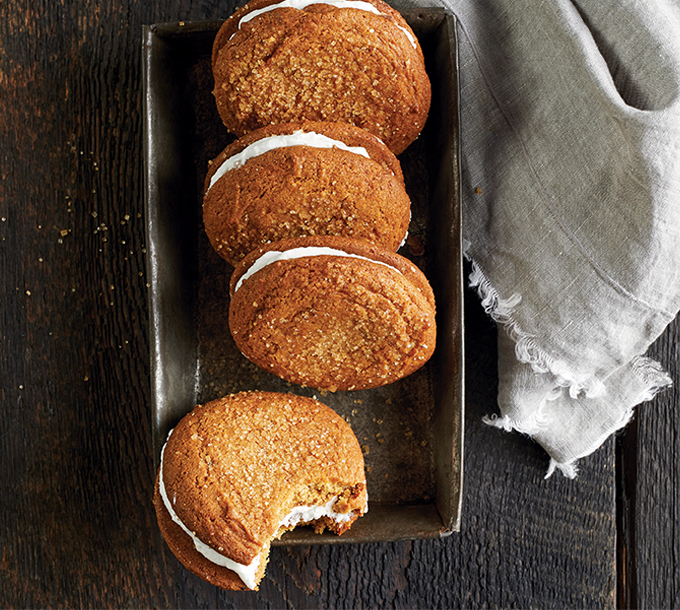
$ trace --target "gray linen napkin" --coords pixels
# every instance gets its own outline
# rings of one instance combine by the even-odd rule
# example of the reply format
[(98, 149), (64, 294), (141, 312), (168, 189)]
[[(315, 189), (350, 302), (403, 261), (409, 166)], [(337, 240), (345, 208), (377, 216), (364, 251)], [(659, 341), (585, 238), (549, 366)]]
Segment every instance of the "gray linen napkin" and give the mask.
[[(528, 434), (543, 446), (551, 458), (547, 477), (557, 468), (570, 477), (576, 476), (576, 460), (590, 453), (630, 420), (635, 405), (649, 399), (672, 379), (644, 354), (680, 309), (680, 7), (677, 0), (441, 0), (459, 18), (464, 235), (474, 270), (470, 282), (480, 293), (484, 307), (499, 324), (499, 414), (486, 419), (495, 426)], [(402, 0), (396, 7), (434, 5), (429, 0)]]

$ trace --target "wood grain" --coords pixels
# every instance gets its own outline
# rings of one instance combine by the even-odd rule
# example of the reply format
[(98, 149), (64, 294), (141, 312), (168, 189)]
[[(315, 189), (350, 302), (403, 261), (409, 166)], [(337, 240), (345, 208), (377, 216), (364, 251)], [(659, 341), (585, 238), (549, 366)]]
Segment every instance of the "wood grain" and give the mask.
[[(0, 272), (1, 292), (0, 367), (0, 606), (4, 607), (355, 608), (363, 607), (434, 608), (613, 608), (616, 604), (616, 488), (614, 440), (581, 463), (581, 476), (573, 482), (557, 475), (544, 482), (548, 457), (527, 438), (485, 426), (480, 418), (495, 410), (495, 328), (481, 311), (475, 295), (467, 294), (467, 320), (465, 478), (462, 531), (442, 540), (352, 545), (275, 548), (260, 592), (225, 594), (182, 569), (159, 537), (151, 503), (153, 473), (149, 412), (150, 398), (142, 153), (141, 25), (152, 22), (225, 18), (233, 9), (233, 2), (96, 0), (89, 3), (8, 1), (0, 4)], [(638, 420), (635, 525), (637, 596), (640, 607), (663, 607), (678, 599), (678, 390), (670, 390), (639, 412)], [(677, 324), (658, 341), (656, 350), (665, 363), (677, 363)]]
[(631, 604), (641, 608), (675, 608), (680, 598), (680, 471), (680, 423), (678, 416), (680, 365), (678, 350), (680, 343), (680, 326), (677, 319), (651, 347), (650, 356), (662, 363), (675, 381), (674, 387), (661, 392), (656, 398), (638, 409), (632, 437), (629, 441), (632, 458), (636, 460), (636, 474), (631, 483), (633, 493), (630, 509), (635, 542), (635, 559), (631, 574), (633, 589)]

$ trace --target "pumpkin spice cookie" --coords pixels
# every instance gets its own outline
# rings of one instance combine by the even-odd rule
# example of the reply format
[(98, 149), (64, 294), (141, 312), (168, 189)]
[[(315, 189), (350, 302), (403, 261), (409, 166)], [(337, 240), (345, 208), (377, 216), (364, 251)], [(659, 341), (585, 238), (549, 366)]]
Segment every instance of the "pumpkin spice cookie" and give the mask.
[(399, 161), (376, 136), (349, 124), (305, 122), (270, 126), (251, 132), (231, 144), (211, 163), (205, 180), (203, 216), (205, 230), (215, 250), (233, 266), (256, 247), (285, 238), (307, 235), (330, 234), (355, 237), (376, 243), (395, 252), (404, 241), (410, 219), (410, 200), (406, 192)]
[(335, 236), (321, 236), (282, 240), (252, 252), (237, 266), (232, 276), (229, 326), (236, 345), (246, 357), (262, 368), (290, 382), (328, 391), (368, 389), (391, 383), (412, 373), (424, 365), (434, 352), (436, 338), (435, 303), (431, 287), (422, 272), (406, 258), (362, 241)]
[(160, 530), (170, 549), (187, 569), (218, 587), (234, 590), (256, 589), (265, 572), (271, 541), (297, 525), (312, 524), (318, 533), (326, 528), (338, 534), (345, 532), (357, 518), (368, 510), (363, 455), (349, 424), (328, 407), (313, 399), (289, 394), (265, 392), (242, 392), (198, 406), (181, 420), (169, 436), (163, 449), (155, 487), (154, 503)]
[(228, 130), (238, 136), (266, 125), (307, 120), (349, 123), (364, 128), (382, 139), (395, 154), (402, 152), (420, 133), (425, 123), (431, 101), (431, 88), (419, 42), (400, 13), (381, 0), (253, 0), (225, 21), (214, 40), (212, 59), (215, 98), (219, 114)]

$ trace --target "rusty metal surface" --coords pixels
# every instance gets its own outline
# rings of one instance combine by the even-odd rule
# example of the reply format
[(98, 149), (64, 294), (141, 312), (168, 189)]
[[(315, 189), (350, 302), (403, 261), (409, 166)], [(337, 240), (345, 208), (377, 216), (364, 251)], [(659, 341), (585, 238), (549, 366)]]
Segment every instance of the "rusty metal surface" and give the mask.
[(329, 393), (293, 385), (257, 368), (238, 352), (228, 330), (228, 283), (232, 268), (213, 251), (203, 230), (201, 217), (202, 185), (207, 165), (232, 139), (219, 120), (211, 93), (210, 50), (219, 22), (160, 24), (144, 29), (146, 204), (150, 290), (153, 444), (156, 463), (167, 432), (195, 405), (232, 392), (252, 389), (291, 392), (315, 397), (340, 413), (351, 425), (364, 450), (371, 510), (343, 536), (315, 535), (302, 527), (286, 534), (278, 544), (307, 544), (395, 540), (438, 537), (459, 530), (463, 447), (463, 327), (460, 225), (457, 58), (454, 16), (438, 9), (403, 12), (422, 44), (433, 87), (433, 105), (424, 132), (400, 157), (413, 212), (408, 241), (399, 252), (417, 264), (430, 279), (437, 299), (438, 342), (434, 357), (425, 367), (401, 381), (373, 390)]

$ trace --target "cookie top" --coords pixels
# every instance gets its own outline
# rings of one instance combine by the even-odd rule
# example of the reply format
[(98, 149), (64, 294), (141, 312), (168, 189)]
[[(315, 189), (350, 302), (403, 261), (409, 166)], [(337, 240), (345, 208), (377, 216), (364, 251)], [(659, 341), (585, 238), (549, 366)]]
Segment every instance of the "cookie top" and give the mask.
[(256, 588), (263, 574), (270, 541), (301, 522), (317, 522), (341, 534), (367, 509), (363, 455), (350, 426), (330, 408), (313, 399), (288, 394), (265, 392), (242, 392), (197, 407), (180, 421), (169, 437), (163, 451), (156, 484), (155, 505), (161, 530), (170, 548), (190, 570), (216, 585), (231, 589)]
[(424, 365), (434, 352), (436, 338), (435, 305), (432, 289), (423, 273), (406, 258), (362, 241), (334, 236), (321, 236), (286, 240), (260, 248), (249, 255), (237, 266), (232, 276), (229, 324), (235, 343), (245, 356), (264, 369), (286, 380), (302, 385), (331, 391), (366, 389), (391, 383), (412, 373)]
[(343, 122), (359, 126), (380, 137), (395, 154), (399, 154), (418, 136), (424, 125), (430, 107), (431, 88), (419, 42), (402, 16), (382, 0), (351, 1), (343, 0), (283, 0), (253, 0), (226, 20), (216, 37), (213, 47), (212, 64), (215, 83), (214, 94), (219, 113), (228, 130), (239, 136), (265, 125), (303, 120)]
[(258, 246), (285, 238), (323, 234), (346, 235), (376, 243), (395, 252), (404, 241), (410, 219), (410, 200), (405, 189), (399, 161), (375, 135), (349, 124), (305, 122), (268, 126), (254, 131), (233, 142), (210, 164), (206, 177), (203, 216), (205, 230), (215, 250), (233, 265)]

